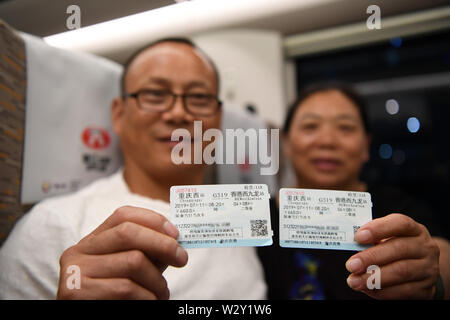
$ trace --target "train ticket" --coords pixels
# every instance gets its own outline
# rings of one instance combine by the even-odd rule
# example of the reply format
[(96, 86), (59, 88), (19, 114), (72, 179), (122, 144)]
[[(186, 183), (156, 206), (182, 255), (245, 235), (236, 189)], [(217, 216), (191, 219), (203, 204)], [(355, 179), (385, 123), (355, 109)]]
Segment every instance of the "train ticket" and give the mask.
[(279, 190), (280, 222), (280, 246), (292, 248), (328, 249), (347, 250), (365, 250), (368, 246), (358, 244), (353, 238), (359, 227), (372, 220), (372, 205), (370, 193), (364, 192), (342, 191), (327, 190), (283, 188)]
[(273, 233), (271, 227), (269, 199), (270, 195), (266, 184), (228, 184), (226, 185), (207, 185), (175, 186), (171, 187), (170, 192), (171, 221), (179, 230), (179, 243), (186, 248), (257, 246), (267, 246), (272, 244)]

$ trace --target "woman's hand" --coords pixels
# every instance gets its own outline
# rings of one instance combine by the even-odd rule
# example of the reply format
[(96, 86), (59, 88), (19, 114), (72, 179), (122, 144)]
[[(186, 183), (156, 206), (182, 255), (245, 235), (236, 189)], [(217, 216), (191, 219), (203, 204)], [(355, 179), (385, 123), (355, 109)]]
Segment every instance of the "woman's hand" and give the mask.
[[(363, 292), (376, 299), (432, 299), (435, 292), (435, 285), (439, 272), (439, 247), (431, 237), (426, 227), (418, 223), (406, 215), (400, 214), (391, 214), (382, 218), (372, 220), (360, 228), (355, 236), (355, 240), (362, 244), (373, 244), (373, 246), (352, 256), (346, 263), (346, 268), (351, 274), (347, 280), (348, 285), (354, 290)], [(367, 281), (371, 274), (365, 272), (370, 265), (377, 265), (380, 269), (380, 289), (368, 289)]]

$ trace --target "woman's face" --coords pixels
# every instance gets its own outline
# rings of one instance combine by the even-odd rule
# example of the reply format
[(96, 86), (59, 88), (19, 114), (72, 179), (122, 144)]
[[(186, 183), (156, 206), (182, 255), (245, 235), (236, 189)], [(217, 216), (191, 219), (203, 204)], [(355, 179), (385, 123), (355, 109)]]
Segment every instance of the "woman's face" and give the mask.
[(285, 150), (292, 163), (298, 179), (298, 184), (307, 188), (336, 189), (344, 189), (351, 188), (359, 182), (359, 173), (363, 164), (369, 159), (369, 139), (365, 132), (360, 114), (355, 104), (338, 90), (329, 90), (313, 94), (304, 100), (297, 109), (293, 117), (290, 129), (285, 140)]

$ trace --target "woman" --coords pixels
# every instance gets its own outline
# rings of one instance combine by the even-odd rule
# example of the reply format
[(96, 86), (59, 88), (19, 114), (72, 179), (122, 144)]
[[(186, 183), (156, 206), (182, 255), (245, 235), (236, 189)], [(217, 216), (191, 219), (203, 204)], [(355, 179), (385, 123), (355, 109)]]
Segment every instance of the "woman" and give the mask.
[[(441, 278), (448, 282), (448, 243), (443, 239), (431, 238), (430, 234), (439, 235), (438, 225), (433, 221), (430, 210), (397, 190), (381, 186), (368, 186), (359, 179), (361, 168), (369, 159), (370, 131), (362, 99), (350, 88), (341, 84), (331, 83), (313, 85), (305, 90), (289, 110), (284, 127), (284, 149), (294, 168), (298, 188), (362, 191), (371, 193), (373, 205), (373, 220), (358, 230), (356, 241), (374, 246), (358, 253), (350, 251), (329, 250), (293, 249), (280, 248), (276, 238), (274, 246), (258, 249), (265, 268), (267, 280), (270, 286), (269, 298), (306, 299), (348, 299), (372, 297), (382, 299), (410, 298), (429, 299), (441, 295)], [(365, 269), (372, 264), (380, 266), (381, 276), (381, 290), (368, 290), (365, 284), (369, 276)], [(273, 228), (278, 231), (278, 201), (271, 201)], [(441, 270), (439, 270), (439, 254), (441, 250)], [(404, 214), (388, 214), (392, 212), (400, 212)]]

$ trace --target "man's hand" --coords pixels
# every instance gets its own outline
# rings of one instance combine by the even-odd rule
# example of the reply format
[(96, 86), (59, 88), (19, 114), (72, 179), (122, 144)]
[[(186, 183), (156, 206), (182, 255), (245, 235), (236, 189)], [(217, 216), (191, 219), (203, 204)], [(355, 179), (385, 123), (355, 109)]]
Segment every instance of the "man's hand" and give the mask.
[[(150, 210), (134, 207), (122, 207), (117, 210), (95, 230), (84, 238), (76, 245), (65, 250), (60, 259), (60, 274), (59, 287), (57, 295), (57, 299), (169, 299), (169, 294), (167, 283), (162, 274), (169, 265), (179, 267), (186, 265), (188, 259), (187, 252), (177, 243), (178, 229), (163, 216)], [(81, 274), (80, 289), (71, 289), (67, 284), (67, 280), (70, 275), (66, 269), (72, 265), (78, 266)]]
[[(376, 299), (431, 299), (435, 291), (435, 285), (439, 272), (439, 248), (425, 227), (407, 216), (400, 214), (390, 214), (388, 216), (370, 221), (359, 229), (355, 236), (355, 240), (362, 244), (373, 244), (373, 246), (352, 256), (346, 263), (347, 270), (352, 273), (347, 280), (348, 285), (354, 290), (361, 291)], [(367, 285), (367, 280), (370, 276), (366, 271), (369, 265), (376, 265), (380, 268), (381, 289), (368, 290)]]

